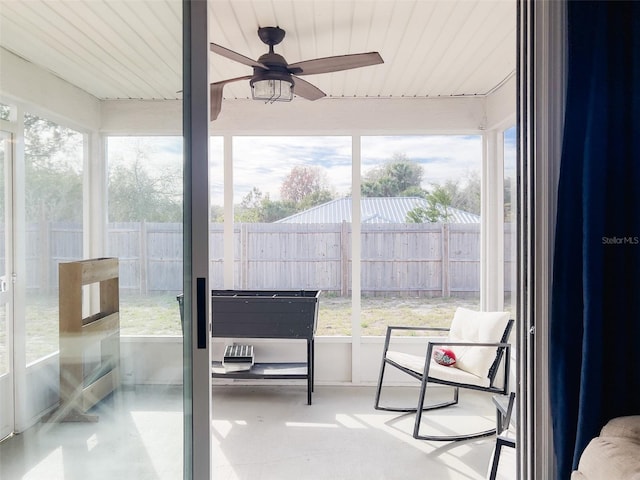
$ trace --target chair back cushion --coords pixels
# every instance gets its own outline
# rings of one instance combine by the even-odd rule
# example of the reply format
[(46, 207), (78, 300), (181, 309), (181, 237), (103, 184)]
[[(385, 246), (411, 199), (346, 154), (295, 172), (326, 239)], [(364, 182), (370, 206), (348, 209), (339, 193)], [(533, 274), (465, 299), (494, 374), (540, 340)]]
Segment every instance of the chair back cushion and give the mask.
[[(449, 335), (449, 341), (456, 342), (500, 343), (509, 321), (509, 312), (480, 312), (464, 308), (458, 306), (451, 324)], [(456, 359), (455, 367), (482, 378), (488, 377), (490, 369), (496, 358), (497, 348), (493, 347), (476, 347), (452, 346)]]

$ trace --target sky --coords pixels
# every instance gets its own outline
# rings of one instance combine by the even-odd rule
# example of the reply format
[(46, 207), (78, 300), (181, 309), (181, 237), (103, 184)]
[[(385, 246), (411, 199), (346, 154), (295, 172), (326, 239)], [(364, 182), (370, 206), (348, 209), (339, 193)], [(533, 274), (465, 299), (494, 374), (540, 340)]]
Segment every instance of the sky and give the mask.
[[(235, 137), (233, 145), (234, 157), (234, 201), (238, 202), (255, 186), (275, 200), (280, 199), (280, 184), (294, 166), (315, 166), (322, 170), (329, 184), (337, 195), (347, 195), (351, 190), (351, 137), (295, 137)], [(431, 135), (433, 136), (362, 137), (361, 157), (363, 174), (372, 169), (389, 161), (397, 154), (405, 155), (409, 159), (415, 161), (424, 167), (424, 188), (433, 183), (442, 183), (448, 179), (458, 179), (462, 181), (472, 171), (481, 171), (482, 141), (480, 136)], [(214, 141), (212, 147), (212, 203), (217, 204), (222, 195), (222, 184), (215, 179), (221, 179), (222, 140)]]
[(516, 133), (517, 131), (515, 126), (504, 132), (504, 160), (505, 176), (515, 176), (516, 170)]
[[(280, 199), (280, 184), (294, 166), (314, 166), (321, 169), (336, 196), (350, 193), (351, 177), (351, 136), (295, 136), (285, 137), (265, 136), (261, 137), (234, 137), (233, 147), (234, 157), (234, 202), (238, 203), (254, 186), (274, 200)], [(471, 172), (480, 172), (482, 155), (482, 138), (477, 135), (418, 135), (412, 136), (362, 136), (361, 154), (363, 175), (371, 169), (384, 164), (398, 154), (418, 163), (424, 167), (423, 187), (427, 188), (433, 183), (442, 183), (451, 179), (463, 182)], [(182, 167), (182, 139), (178, 137), (109, 137), (108, 148), (110, 164), (131, 161), (134, 157), (135, 148), (143, 148), (149, 161), (150, 172)], [(211, 202), (215, 205), (222, 205), (222, 172), (223, 144), (222, 137), (212, 137), (210, 149), (210, 164)], [(505, 132), (505, 170), (515, 169), (515, 127)]]

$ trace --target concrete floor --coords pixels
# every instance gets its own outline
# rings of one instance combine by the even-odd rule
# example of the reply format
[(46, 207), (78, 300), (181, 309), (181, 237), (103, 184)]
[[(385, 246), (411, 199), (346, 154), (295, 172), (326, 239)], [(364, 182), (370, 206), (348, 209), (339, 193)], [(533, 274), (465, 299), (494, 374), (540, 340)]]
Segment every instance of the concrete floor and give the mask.
[[(301, 385), (214, 386), (213, 407), (213, 479), (218, 480), (316, 480), (363, 479), (406, 480), (430, 478), (435, 479), (484, 479), (493, 448), (494, 438), (452, 443), (418, 441), (412, 438), (413, 416), (373, 410), (374, 389), (370, 387), (332, 386), (316, 386), (312, 406), (306, 405), (306, 389)], [(0, 443), (0, 480), (99, 480), (103, 479), (174, 480), (182, 478), (182, 390), (144, 387), (133, 390), (123, 390), (106, 399), (94, 410), (99, 416), (98, 423), (41, 423), (26, 432)], [(495, 421), (495, 413), (489, 396), (471, 392), (462, 392), (460, 405), (427, 414), (423, 427), (442, 432), (489, 428)], [(415, 402), (416, 389), (392, 388), (388, 399), (406, 404)], [(438, 397), (448, 392), (440, 390), (433, 393)]]

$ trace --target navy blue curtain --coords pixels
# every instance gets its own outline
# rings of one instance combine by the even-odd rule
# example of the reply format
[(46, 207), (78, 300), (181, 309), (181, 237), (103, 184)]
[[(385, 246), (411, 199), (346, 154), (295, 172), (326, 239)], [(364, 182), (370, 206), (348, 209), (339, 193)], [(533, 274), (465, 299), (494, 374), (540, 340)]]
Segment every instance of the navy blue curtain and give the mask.
[(568, 1), (568, 40), (566, 112), (560, 173), (553, 271), (552, 302), (550, 325), (550, 395), (558, 479), (568, 479), (586, 445), (610, 418), (640, 413), (640, 1)]

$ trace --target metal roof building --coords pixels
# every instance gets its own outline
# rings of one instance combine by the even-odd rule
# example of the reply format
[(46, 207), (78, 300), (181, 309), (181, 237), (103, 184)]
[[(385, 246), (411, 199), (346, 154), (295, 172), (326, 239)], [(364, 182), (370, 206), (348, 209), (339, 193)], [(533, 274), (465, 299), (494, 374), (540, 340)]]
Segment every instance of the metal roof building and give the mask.
[[(417, 207), (428, 208), (428, 203), (425, 199), (418, 197), (361, 197), (361, 215), (362, 223), (406, 223), (407, 213)], [(340, 223), (344, 221), (352, 222), (352, 204), (351, 197), (343, 197), (278, 220), (273, 223)], [(448, 209), (450, 216), (449, 223), (480, 223), (480, 216), (461, 210), (449, 207)]]

